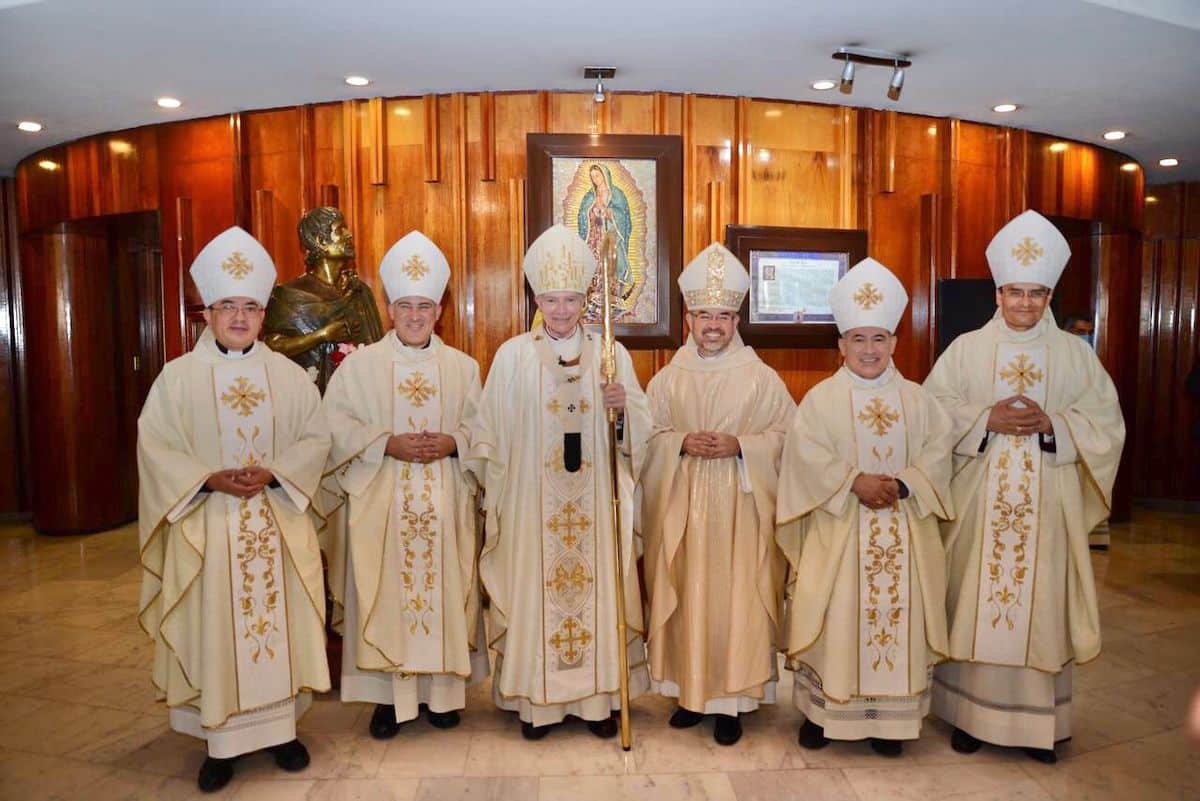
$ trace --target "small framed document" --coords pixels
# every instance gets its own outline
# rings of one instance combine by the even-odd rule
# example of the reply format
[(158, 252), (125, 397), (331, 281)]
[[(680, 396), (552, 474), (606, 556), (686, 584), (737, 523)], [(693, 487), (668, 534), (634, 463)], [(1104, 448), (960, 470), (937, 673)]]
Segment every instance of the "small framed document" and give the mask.
[(740, 331), (745, 342), (753, 346), (780, 348), (824, 348), (836, 346), (837, 331), (827, 299), (832, 288), (853, 264), (866, 257), (866, 231), (839, 229), (809, 229), (757, 226), (727, 226), (726, 245), (747, 266), (751, 280), (750, 290), (740, 312)]

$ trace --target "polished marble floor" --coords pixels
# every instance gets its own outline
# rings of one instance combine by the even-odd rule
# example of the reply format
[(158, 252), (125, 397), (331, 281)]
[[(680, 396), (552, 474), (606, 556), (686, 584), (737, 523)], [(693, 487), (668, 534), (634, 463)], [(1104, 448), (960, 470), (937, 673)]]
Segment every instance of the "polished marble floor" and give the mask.
[[(1200, 799), (1200, 745), (1187, 741), (1182, 728), (1190, 695), (1200, 683), (1200, 517), (1139, 510), (1133, 524), (1113, 526), (1111, 552), (1092, 554), (1101, 595), (1105, 645), (1101, 658), (1076, 670), (1074, 733), (1055, 766), (1038, 765), (1020, 753), (988, 747), (969, 757), (951, 751), (946, 727), (933, 719), (897, 761), (875, 756), (864, 743), (836, 743), (819, 752), (804, 752), (795, 742), (798, 715), (787, 703), (747, 716), (743, 741), (728, 749), (713, 744), (710, 724), (680, 733), (665, 725), (672, 706), (659, 698), (634, 701), (634, 749), (626, 756), (613, 741), (599, 742), (578, 725), (556, 730), (540, 743), (524, 742), (513, 717), (493, 710), (486, 685), (474, 688), (460, 728), (443, 732), (415, 720), (390, 742), (374, 742), (365, 732), (371, 710), (323, 696), (299, 725), (313, 762), (303, 774), (283, 774), (262, 754), (240, 759), (234, 781), (216, 797), (263, 800), (300, 799), (395, 801), (448, 799), (609, 801), (622, 798), (736, 801), (935, 799), (1074, 799), (1136, 801)], [(85, 537), (39, 538), (26, 526), (0, 524), (0, 799), (184, 799), (200, 795), (194, 780), (204, 754), (202, 744), (167, 730), (165, 709), (154, 702), (148, 676), (152, 648), (133, 619), (139, 588), (134, 527)], [(785, 677), (779, 697), (790, 700), (790, 681)]]

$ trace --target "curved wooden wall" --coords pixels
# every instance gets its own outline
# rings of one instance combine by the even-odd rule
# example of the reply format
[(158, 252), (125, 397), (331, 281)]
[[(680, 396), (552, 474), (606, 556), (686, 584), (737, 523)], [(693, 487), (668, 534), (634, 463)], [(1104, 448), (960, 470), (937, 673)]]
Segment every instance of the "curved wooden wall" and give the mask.
[[(897, 364), (910, 379), (923, 379), (932, 361), (933, 285), (941, 277), (987, 277), (984, 247), (1001, 224), (1028, 206), (1047, 214), (1097, 221), (1125, 244), (1106, 250), (1104, 271), (1118, 291), (1100, 295), (1108, 316), (1101, 332), (1102, 356), (1132, 400), (1135, 376), (1120, 373), (1135, 357), (1143, 173), (1120, 171), (1123, 154), (1075, 141), (1051, 151), (1053, 137), (957, 120), (837, 106), (687, 94), (613, 94), (594, 114), (589, 94), (530, 91), (355, 100), (249, 112), (103, 134), (43, 151), (23, 161), (17, 172), (20, 230), (25, 235), (67, 220), (132, 211), (161, 210), (167, 358), (180, 354), (186, 345), (185, 309), (199, 303), (185, 271), (194, 255), (216, 233), (235, 222), (256, 234), (272, 254), (284, 280), (304, 269), (294, 228), (303, 210), (326, 202), (342, 207), (358, 243), (358, 270), (383, 299), (376, 263), (389, 245), (412, 228), (421, 228), (445, 251), (454, 269), (440, 330), (447, 341), (475, 356), (486, 369), (497, 347), (521, 328), (526, 133), (678, 133), (684, 141), (684, 258), (690, 258), (732, 223), (868, 229), (870, 254), (892, 268), (911, 290), (911, 311), (901, 328)], [(779, 371), (796, 398), (836, 367), (836, 350), (769, 350), (762, 357)], [(643, 382), (670, 359), (671, 351), (636, 351), (635, 362)], [(53, 171), (37, 166), (44, 159), (61, 166)], [(46, 269), (27, 262), (24, 271)]]

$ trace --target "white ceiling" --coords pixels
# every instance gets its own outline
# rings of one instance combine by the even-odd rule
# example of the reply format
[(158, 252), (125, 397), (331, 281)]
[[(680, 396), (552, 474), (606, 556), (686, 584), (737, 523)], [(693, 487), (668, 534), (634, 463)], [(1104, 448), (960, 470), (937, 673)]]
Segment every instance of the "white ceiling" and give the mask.
[[(1114, 146), (1145, 165), (1149, 183), (1200, 178), (1200, 3), (1196, 0), (849, 0), (815, 3), (801, 0), (591, 0), (579, 4), (538, 0), (435, 0), (425, 3), (316, 2), (312, 0), (0, 0), (0, 173), (10, 174), (18, 160), (38, 149), (93, 133), (162, 121), (316, 101), (468, 90), (585, 89), (580, 67), (598, 62), (619, 68), (612, 89), (686, 91), (843, 103), (1013, 125), (1100, 144), (1103, 131), (1119, 127), (1131, 135)], [(899, 103), (886, 100), (887, 69), (860, 70), (853, 95), (811, 91), (809, 82), (838, 74), (829, 53), (847, 43), (911, 53), (914, 62)], [(347, 74), (367, 74), (375, 83), (355, 91), (341, 82)], [(153, 103), (161, 94), (180, 97), (184, 107), (164, 112)], [(23, 134), (14, 127), (23, 118), (45, 123), (42, 134)], [(1007, 100), (1023, 106), (1015, 115), (994, 114), (990, 106)], [(1163, 155), (1181, 159), (1177, 169), (1156, 166)]]

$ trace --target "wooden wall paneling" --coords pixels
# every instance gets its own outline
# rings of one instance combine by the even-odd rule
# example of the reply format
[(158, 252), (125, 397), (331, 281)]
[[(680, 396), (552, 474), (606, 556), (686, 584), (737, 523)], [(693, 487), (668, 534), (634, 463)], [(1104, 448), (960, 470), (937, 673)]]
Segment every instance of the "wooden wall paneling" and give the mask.
[(96, 136), (95, 161), (97, 188), (95, 202), (96, 213), (105, 215), (157, 210), (160, 205), (158, 193), (157, 133), (154, 125)]
[(100, 215), (100, 178), (97, 152), (99, 143), (95, 137), (67, 143), (67, 167), (70, 219), (80, 219)]
[[(750, 206), (751, 192), (753, 150), (752, 131), (752, 99), (745, 97), (739, 97), (735, 99), (734, 110), (735, 127), (733, 133), (733, 143), (731, 151), (731, 161), (734, 183), (735, 204), (731, 210), (735, 216), (732, 221), (741, 224), (750, 224), (752, 215)], [(763, 221), (754, 221), (764, 225)]]
[[(556, 92), (550, 94), (549, 111), (549, 132), (568, 134), (585, 134), (592, 133), (593, 115), (593, 103), (591, 93), (573, 92)], [(596, 133), (605, 133), (600, 128), (603, 124), (598, 120)]]
[(1200, 499), (1200, 493), (1195, 486), (1199, 461), (1194, 454), (1198, 444), (1194, 429), (1200, 416), (1196, 411), (1200, 401), (1187, 392), (1186, 379), (1197, 360), (1197, 304), (1200, 285), (1200, 240), (1192, 238), (1180, 238), (1173, 253), (1178, 261), (1178, 286), (1174, 318), (1176, 327), (1173, 361), (1162, 365), (1172, 382), (1174, 399), (1171, 430), (1177, 435), (1169, 438), (1172, 446), (1167, 497), (1176, 498)]
[(313, 181), (317, 188), (317, 204), (340, 206), (337, 202), (330, 204), (324, 202), (330, 195), (326, 187), (333, 187), (332, 197), (338, 197), (345, 192), (345, 160), (344, 113), (342, 102), (311, 105), (313, 150), (312, 171)]
[(857, 147), (861, 137), (859, 110), (853, 108), (845, 107), (840, 110), (835, 122), (838, 133), (837, 167), (839, 176), (838, 217), (837, 228), (858, 228), (858, 202), (860, 193), (856, 188), (861, 184), (862, 171)]
[(440, 106), (437, 95), (427, 95), (423, 98), (424, 112), (424, 141), (425, 147), (424, 154), (425, 174), (424, 181), (429, 182), (436, 182), (440, 180), (441, 155), (440, 150)]
[(1134, 493), (1140, 497), (1151, 497), (1154, 470), (1153, 455), (1153, 432), (1157, 417), (1150, 414), (1149, 410), (1154, 407), (1158, 412), (1154, 391), (1156, 343), (1158, 337), (1156, 309), (1157, 301), (1159, 260), (1157, 251), (1160, 244), (1158, 240), (1147, 237), (1142, 241), (1142, 274), (1140, 299), (1139, 332), (1137, 350), (1137, 407), (1139, 411), (1135, 425), (1135, 464)]
[(249, 154), (251, 147), (245, 113), (235, 112), (228, 115), (233, 147), (232, 159), (233, 179), (232, 187), (234, 214), (234, 224), (247, 230), (251, 227), (252, 181)]
[(526, 187), (524, 178), (511, 178), (508, 183), (509, 196), (508, 200), (509, 218), (508, 229), (510, 296), (510, 309), (512, 324), (508, 332), (509, 336), (516, 336), (524, 326), (525, 304), (523, 265), (523, 258), (525, 250), (525, 197)]
[(29, 463), (34, 527), (45, 533), (73, 533), (110, 528), (129, 520), (131, 488), (115, 480), (114, 459), (121, 447), (113, 420), (117, 417), (115, 324), (116, 296), (109, 241), (103, 221), (65, 223), (48, 233), (29, 235), (23, 300), (30, 363), (39, 366), (28, 373), (30, 398), (39, 411), (29, 419), (30, 440), (36, 455)]
[[(200, 298), (187, 272), (197, 252), (214, 237), (235, 223), (234, 198), (231, 188), (234, 184), (234, 150), (232, 128), (228, 117), (216, 117), (165, 125), (158, 127), (159, 179), (164, 297), (183, 299), (178, 318), (169, 312), (165, 335), (167, 359), (181, 355), (185, 349), (186, 309), (200, 304)], [(180, 228), (181, 220), (190, 220), (190, 241), (185, 241)]]
[(305, 108), (298, 106), (259, 112), (249, 112), (241, 115), (244, 149), (242, 154), (247, 190), (250, 194), (250, 217), (248, 230), (263, 244), (275, 263), (279, 282), (291, 280), (304, 274), (303, 253), (298, 240), (297, 226), (304, 211), (304, 170), (300, 168), (304, 159), (303, 144), (296, 132), (304, 129)]
[(306, 104), (298, 107), (297, 146), (299, 157), (297, 165), (299, 172), (301, 216), (319, 204), (319, 189), (316, 176), (317, 140), (315, 129), (315, 110), (313, 104)]
[(619, 134), (651, 134), (656, 133), (659, 109), (656, 100), (656, 95), (644, 93), (612, 93), (604, 104), (594, 104), (608, 107), (608, 114), (604, 133)]
[(373, 185), (382, 185), (388, 183), (387, 174), (386, 143), (387, 130), (385, 101), (381, 96), (367, 100), (367, 124), (369, 163), (369, 183)]
[(548, 91), (543, 90), (536, 93), (536, 99), (538, 110), (537, 127), (535, 132), (547, 133), (554, 132), (552, 125), (552, 93)]
[(346, 100), (341, 102), (341, 135), (342, 173), (339, 182), (339, 207), (358, 247), (357, 267), (360, 275), (364, 274), (364, 262), (361, 251), (363, 241), (366, 236), (366, 230), (360, 209), (360, 180), (362, 173), (362, 124), (361, 101)]
[(453, 170), (454, 182), (452, 201), (454, 236), (453, 260), (459, 266), (451, 278), (456, 304), (457, 340), (459, 349), (469, 353), (473, 352), (474, 309), (473, 286), (474, 266), (469, 258), (469, 247), (471, 223), (469, 211), (467, 152), (468, 125), (466, 95), (462, 93), (454, 93), (450, 99), (454, 166)]
[(871, 151), (874, 155), (874, 166), (878, 171), (874, 179), (877, 192), (886, 194), (895, 193), (896, 154), (896, 122), (897, 112), (892, 110), (868, 112), (876, 122), (877, 141)]
[(495, 96), (493, 92), (481, 92), (478, 96), (478, 104), (479, 108), (478, 117), (479, 121), (480, 181), (496, 181)]
[(27, 444), (25, 440), (27, 413), (24, 388), (24, 353), (25, 349), (23, 306), (19, 301), (21, 286), (19, 256), (16, 181), (11, 178), (0, 178), (0, 515), (22, 514), (28, 510), (25, 476), (27, 467)]
[(70, 203), (66, 146), (58, 146), (41, 151), (20, 164), (16, 172), (18, 203), (19, 232), (23, 233), (44, 228), (70, 218)]
[[(1169, 421), (1169, 428), (1174, 434), (1175, 409), (1177, 402), (1174, 370), (1179, 337), (1178, 300), (1179, 291), (1180, 239), (1163, 239), (1158, 244), (1157, 263), (1158, 261), (1156, 303), (1153, 311), (1157, 336), (1154, 345), (1154, 403), (1158, 420)], [(1154, 465), (1173, 464), (1173, 437), (1155, 437), (1151, 460)], [(1155, 497), (1169, 497), (1174, 483), (1169, 472), (1157, 471), (1150, 484), (1150, 494)]]
[(1124, 449), (1113, 495), (1113, 519), (1117, 521), (1128, 520), (1131, 513), (1137, 457), (1136, 448), (1138, 434), (1139, 370), (1138, 360), (1130, 356), (1138, 352), (1140, 291), (1142, 287), (1141, 238), (1137, 233), (1122, 232), (1098, 237), (1097, 308), (1096, 348), (1098, 356), (1117, 387), (1126, 425), (1127, 445)]
[(958, 232), (958, 210), (959, 156), (962, 127), (961, 120), (947, 119), (939, 128), (938, 140), (941, 147), (940, 179), (939, 198), (943, 204), (940, 215), (941, 220), (939, 245), (941, 250), (938, 260), (947, 273), (940, 277), (957, 278)]
[(319, 202), (321, 206), (335, 207), (336, 208), (340, 207), (340, 196), (339, 187), (335, 184), (323, 184), (320, 188), (320, 195)]
[(1006, 143), (1000, 131), (992, 126), (956, 121), (952, 128), (957, 131), (957, 144), (953, 164), (954, 197), (953, 210), (957, 215), (951, 226), (955, 232), (953, 246), (953, 273), (955, 278), (989, 278), (990, 273), (984, 253), (991, 239), (1006, 221), (1005, 197), (1009, 176), (1005, 169)]

